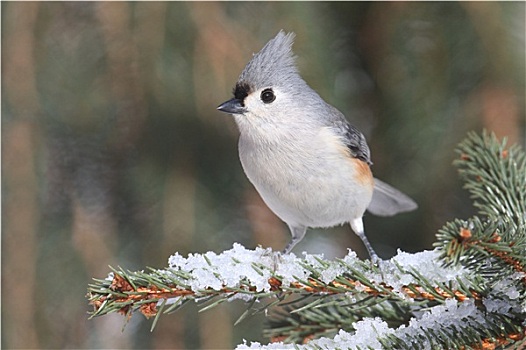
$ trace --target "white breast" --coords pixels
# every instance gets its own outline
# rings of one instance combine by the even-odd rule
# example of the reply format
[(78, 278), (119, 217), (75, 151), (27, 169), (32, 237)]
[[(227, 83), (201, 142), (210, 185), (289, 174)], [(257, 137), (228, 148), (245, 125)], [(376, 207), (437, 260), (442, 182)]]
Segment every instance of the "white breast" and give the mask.
[(300, 134), (293, 129), (288, 135), (272, 130), (257, 129), (257, 133), (252, 129), (248, 138), (242, 129), (239, 144), (240, 160), (247, 176), (271, 210), (284, 221), (291, 225), (302, 225), (310, 227), (328, 227), (345, 223), (362, 216), (371, 199), (372, 193), (372, 184), (357, 181), (357, 168), (348, 155), (345, 145), (325, 126)]

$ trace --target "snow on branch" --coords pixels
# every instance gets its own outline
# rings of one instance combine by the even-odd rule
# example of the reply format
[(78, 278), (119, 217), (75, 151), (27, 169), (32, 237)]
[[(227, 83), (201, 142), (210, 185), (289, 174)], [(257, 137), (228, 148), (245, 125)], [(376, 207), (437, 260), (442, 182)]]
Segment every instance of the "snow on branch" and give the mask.
[[(301, 350), (322, 349), (326, 350), (339, 349), (439, 349), (450, 338), (461, 338), (465, 344), (476, 344), (481, 341), (480, 334), (486, 334), (489, 339), (483, 339), (479, 349), (495, 349), (494, 344), (506, 345), (514, 341), (523, 340), (525, 336), (523, 328), (507, 323), (497, 315), (488, 316), (477, 307), (474, 300), (469, 300), (461, 303), (454, 299), (447, 299), (443, 305), (436, 306), (425, 312), (420, 317), (411, 319), (408, 325), (402, 325), (396, 329), (390, 328), (387, 322), (378, 317), (374, 318), (367, 318), (354, 324), (354, 333), (349, 333), (341, 329), (333, 339), (324, 337), (312, 340), (306, 344), (302, 345), (279, 342), (263, 345), (257, 342), (249, 344), (245, 343), (238, 346), (235, 350), (258, 349), (296, 349)], [(492, 330), (501, 328), (506, 328), (510, 335), (506, 337), (500, 332), (496, 332)]]
[[(130, 317), (137, 311), (148, 317), (154, 316), (153, 329), (160, 315), (172, 312), (189, 301), (198, 302), (204, 310), (225, 302), (240, 299), (250, 304), (240, 320), (258, 310), (271, 309), (266, 335), (273, 341), (269, 344), (240, 344), (237, 349), (430, 349), (441, 348), (462, 349), (526, 348), (526, 155), (516, 146), (507, 147), (485, 131), (481, 136), (471, 132), (456, 150), (460, 156), (455, 162), (480, 214), (468, 219), (457, 219), (445, 224), (438, 232), (434, 250), (410, 254), (399, 251), (395, 257), (377, 266), (361, 260), (351, 250), (344, 258), (327, 261), (323, 256), (304, 253), (301, 257), (291, 254), (281, 255), (268, 249), (249, 250), (238, 244), (219, 254), (211, 252), (184, 257), (177, 253), (170, 257), (167, 268), (133, 272), (116, 268), (106, 279), (96, 280), (89, 288), (88, 298), (94, 307), (92, 317), (118, 312)], [(269, 300), (268, 304), (253, 310), (254, 303)]]
[[(267, 249), (258, 248), (249, 250), (236, 243), (233, 248), (220, 254), (209, 252), (202, 254), (191, 254), (185, 258), (177, 253), (170, 257), (168, 269), (134, 272), (115, 270), (106, 280), (100, 280), (90, 288), (90, 303), (95, 306), (94, 316), (117, 312), (129, 315), (137, 309), (147, 317), (157, 315), (159, 303), (165, 299), (171, 304), (178, 304), (186, 300), (200, 301), (210, 297), (221, 297), (221, 301), (240, 299), (247, 301), (272, 296), (276, 297), (293, 294), (309, 294), (329, 295), (353, 293), (404, 299), (435, 300), (477, 298), (476, 286), (471, 282), (463, 268), (456, 266), (442, 267), (438, 251), (426, 251), (415, 254), (401, 252), (389, 261), (383, 262), (382, 269), (360, 260), (352, 250), (342, 259), (327, 261), (320, 255), (303, 254), (303, 258), (298, 258), (293, 254), (279, 255)], [(425, 277), (426, 285), (419, 285)]]

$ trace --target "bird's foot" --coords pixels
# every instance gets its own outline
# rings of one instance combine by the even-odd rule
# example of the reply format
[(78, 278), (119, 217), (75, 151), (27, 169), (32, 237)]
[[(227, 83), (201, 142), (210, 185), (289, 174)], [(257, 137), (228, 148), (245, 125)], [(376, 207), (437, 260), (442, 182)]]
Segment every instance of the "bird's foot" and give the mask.
[(380, 274), (381, 278), (381, 282), (384, 282), (385, 278), (384, 272), (385, 273), (387, 273), (388, 265), (388, 261), (381, 259), (378, 255), (374, 254), (371, 258), (370, 260), (371, 264), (371, 268), (373, 271), (377, 270)]

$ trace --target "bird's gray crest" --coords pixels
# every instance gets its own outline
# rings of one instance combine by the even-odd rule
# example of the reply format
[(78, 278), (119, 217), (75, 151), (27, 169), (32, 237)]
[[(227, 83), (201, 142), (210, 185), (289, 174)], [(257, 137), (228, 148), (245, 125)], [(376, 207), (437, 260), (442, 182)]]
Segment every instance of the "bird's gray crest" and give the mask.
[(272, 39), (256, 54), (253, 57), (246, 66), (239, 77), (237, 85), (241, 87), (244, 86), (251, 91), (266, 87), (278, 86), (294, 78), (300, 78), (295, 65), (295, 58), (292, 51), (292, 46), (295, 35), (293, 32), (286, 33), (282, 30)]

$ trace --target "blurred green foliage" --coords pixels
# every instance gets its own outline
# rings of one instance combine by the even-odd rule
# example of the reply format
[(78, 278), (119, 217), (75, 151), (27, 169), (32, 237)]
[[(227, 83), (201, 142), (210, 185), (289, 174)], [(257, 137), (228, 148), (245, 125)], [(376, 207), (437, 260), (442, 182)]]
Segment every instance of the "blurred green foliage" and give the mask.
[[(230, 326), (245, 306), (238, 302), (198, 315), (194, 307), (160, 321), (154, 333), (149, 332), (149, 322), (136, 318), (121, 332), (123, 317), (87, 320), (86, 287), (92, 277), (105, 277), (109, 264), (133, 270), (148, 266), (163, 267), (171, 253), (222, 251), (237, 241), (249, 247), (259, 244), (281, 250), (288, 238), (287, 229), (265, 206), (243, 175), (236, 153), (237, 132), (232, 119), (214, 110), (217, 105), (230, 97), (233, 86), (246, 61), (281, 29), (297, 32), (295, 48), (301, 73), (307, 82), (366, 134), (371, 148), (375, 174), (411, 195), (421, 205), (417, 212), (387, 219), (365, 217), (366, 232), (381, 256), (390, 257), (398, 248), (408, 251), (430, 249), (437, 229), (448, 219), (466, 217), (473, 212), (451, 166), (454, 145), (463, 138), (467, 130), (487, 128), (515, 142), (524, 143), (525, 2), (15, 2), (2, 2), (2, 348), (231, 348), (245, 339), (264, 341), (260, 333), (263, 316)], [(341, 257), (349, 246), (363, 254), (363, 249), (348, 227), (312, 231), (296, 250)]]

